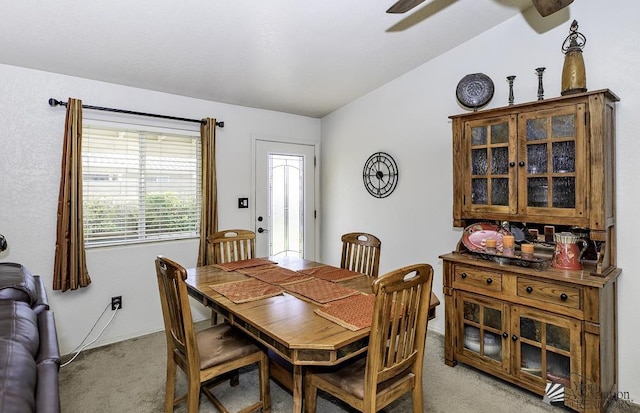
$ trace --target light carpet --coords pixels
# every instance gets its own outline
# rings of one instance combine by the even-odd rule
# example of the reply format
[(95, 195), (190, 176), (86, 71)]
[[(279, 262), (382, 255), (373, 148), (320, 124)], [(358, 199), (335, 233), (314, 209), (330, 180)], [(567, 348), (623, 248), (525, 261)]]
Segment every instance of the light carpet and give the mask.
[[(60, 399), (63, 413), (140, 412), (162, 412), (164, 404), (166, 356), (166, 344), (164, 332), (159, 332), (84, 352), (60, 371)], [(464, 365), (459, 365), (453, 368), (445, 365), (443, 357), (443, 336), (430, 330), (427, 339), (424, 367), (424, 411), (436, 413), (463, 412), (483, 413), (544, 412), (563, 412), (566, 408), (547, 405), (539, 395), (531, 393)], [(214, 389), (214, 393), (230, 411), (237, 411), (259, 399), (257, 368), (249, 368), (241, 371), (239, 387), (230, 387), (227, 381)], [(292, 412), (292, 395), (272, 380), (271, 385), (272, 413)], [(349, 407), (320, 392), (317, 409), (319, 413), (352, 412)], [(411, 397), (406, 395), (383, 410), (388, 413), (403, 413), (411, 411)], [(607, 412), (640, 412), (639, 406), (619, 402)], [(205, 397), (201, 395), (200, 412), (217, 412)], [(180, 371), (178, 375), (177, 393), (183, 394), (186, 382)], [(175, 412), (187, 412), (184, 403), (175, 408)], [(196, 324), (200, 327), (208, 325), (208, 321)]]

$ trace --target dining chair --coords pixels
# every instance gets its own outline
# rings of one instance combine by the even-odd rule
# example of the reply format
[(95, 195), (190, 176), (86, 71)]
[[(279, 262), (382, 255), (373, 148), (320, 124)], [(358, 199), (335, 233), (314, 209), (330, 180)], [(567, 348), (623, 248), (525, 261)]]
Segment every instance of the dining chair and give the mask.
[(340, 267), (346, 269), (366, 274), (375, 278), (378, 276), (380, 255), (381, 243), (380, 239), (373, 235), (361, 232), (346, 233), (342, 237), (342, 251)]
[[(208, 237), (208, 251), (209, 257), (208, 262), (211, 264), (221, 264), (248, 259), (255, 258), (255, 240), (256, 236), (255, 232), (249, 230), (235, 229), (229, 229), (216, 232)], [(213, 309), (211, 320), (212, 325), (216, 325), (219, 317)]]
[[(224, 374), (255, 363), (259, 363), (259, 381), (260, 401), (241, 411), (248, 412), (260, 409), (270, 411), (269, 374), (269, 362), (266, 353), (240, 331), (226, 323), (213, 326), (196, 332), (194, 328), (186, 284), (187, 271), (177, 263), (162, 256), (157, 256), (155, 263), (167, 342), (167, 359), (165, 413), (173, 412), (174, 406), (186, 399), (189, 413), (197, 412), (199, 407), (199, 398), (201, 391), (220, 412), (228, 411), (211, 392), (209, 388), (223, 382)], [(175, 390), (177, 367), (182, 369), (187, 379), (187, 392), (183, 397), (175, 398)]]
[(411, 392), (414, 413), (423, 413), (422, 373), (428, 318), (428, 312), (433, 280), (433, 268), (428, 264), (417, 264), (395, 270), (376, 279), (372, 286), (375, 298), (367, 356), (333, 370), (315, 370), (309, 367), (305, 373), (305, 409), (307, 413), (315, 412), (317, 392), (321, 390), (330, 394), (362, 412), (375, 412), (383, 408), (406, 393)]
[(210, 257), (209, 263), (214, 264), (221, 264), (248, 259), (255, 258), (255, 240), (256, 236), (255, 232), (249, 230), (235, 229), (229, 229), (216, 232), (208, 237), (208, 241)]

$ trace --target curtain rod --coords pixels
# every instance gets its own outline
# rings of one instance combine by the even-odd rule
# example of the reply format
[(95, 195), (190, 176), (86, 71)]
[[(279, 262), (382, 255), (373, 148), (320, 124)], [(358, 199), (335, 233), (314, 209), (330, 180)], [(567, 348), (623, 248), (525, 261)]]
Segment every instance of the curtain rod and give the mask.
[[(148, 113), (118, 109), (103, 107), (87, 105), (82, 105), (82, 109), (88, 109), (120, 113), (144, 116), (166, 119), (204, 124), (205, 122), (201, 120), (185, 118), (163, 115)], [(49, 100), (49, 105), (53, 107), (58, 106), (67, 106), (67, 102), (62, 101), (51, 98)], [(224, 129), (224, 121), (216, 121), (216, 126)]]

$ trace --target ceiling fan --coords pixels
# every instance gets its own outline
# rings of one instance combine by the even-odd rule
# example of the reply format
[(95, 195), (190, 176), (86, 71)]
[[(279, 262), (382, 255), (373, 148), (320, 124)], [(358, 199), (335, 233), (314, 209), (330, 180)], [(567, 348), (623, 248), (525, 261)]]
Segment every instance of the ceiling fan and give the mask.
[[(533, 4), (541, 16), (545, 17), (558, 11), (566, 7), (574, 1), (572, 0), (532, 0)], [(404, 13), (412, 9), (426, 0), (399, 0), (386, 11), (388, 13)]]

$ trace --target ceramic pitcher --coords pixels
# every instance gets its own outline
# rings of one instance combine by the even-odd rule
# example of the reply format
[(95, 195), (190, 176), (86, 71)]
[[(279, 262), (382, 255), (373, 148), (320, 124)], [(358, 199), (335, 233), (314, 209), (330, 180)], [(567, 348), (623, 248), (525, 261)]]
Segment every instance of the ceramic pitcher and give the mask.
[(577, 235), (569, 232), (554, 233), (555, 248), (551, 263), (552, 266), (556, 268), (574, 270), (581, 270), (582, 268), (581, 257), (587, 247), (587, 243)]

